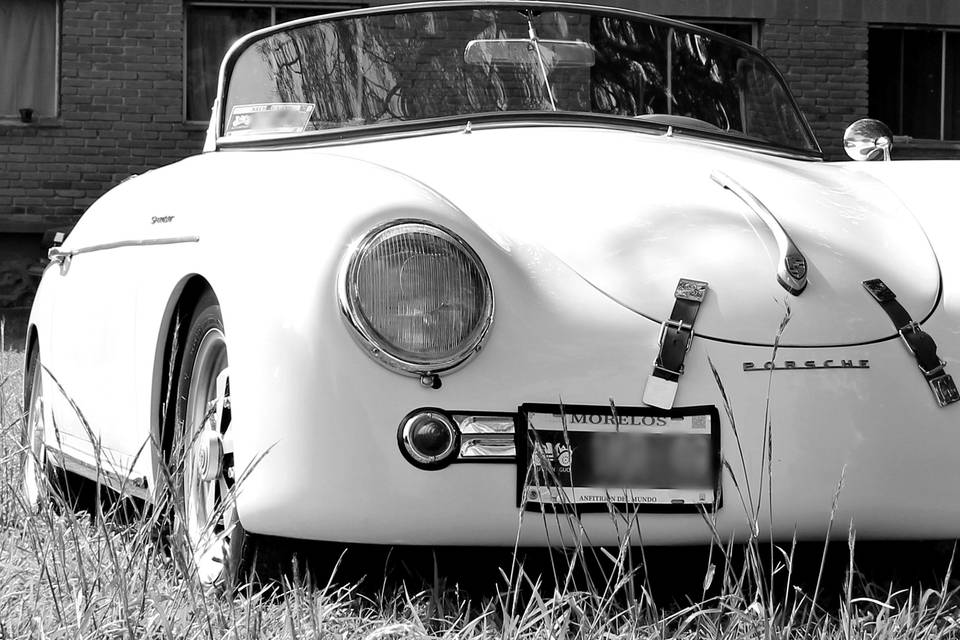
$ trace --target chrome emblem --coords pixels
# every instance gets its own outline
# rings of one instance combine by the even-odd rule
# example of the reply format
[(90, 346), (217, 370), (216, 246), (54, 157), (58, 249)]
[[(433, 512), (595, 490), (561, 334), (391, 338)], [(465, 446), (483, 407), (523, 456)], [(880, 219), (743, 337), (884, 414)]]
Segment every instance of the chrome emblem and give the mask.
[(684, 299), (696, 302), (703, 302), (708, 288), (708, 283), (700, 281), (685, 279), (680, 279), (675, 292), (675, 297), (679, 299)]
[(798, 280), (803, 280), (807, 274), (807, 264), (804, 256), (797, 254), (787, 255), (785, 261), (785, 265), (788, 273), (794, 278)]

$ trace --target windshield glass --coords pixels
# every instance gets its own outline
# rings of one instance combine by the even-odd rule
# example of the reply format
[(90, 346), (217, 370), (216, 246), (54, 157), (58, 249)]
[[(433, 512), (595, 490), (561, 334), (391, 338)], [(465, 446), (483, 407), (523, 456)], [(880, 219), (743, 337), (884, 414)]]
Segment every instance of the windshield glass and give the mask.
[(558, 112), (622, 117), (811, 152), (819, 149), (778, 74), (762, 56), (734, 41), (675, 24), (625, 14), (535, 5), (500, 7), (487, 5), (383, 12), (305, 23), (266, 35), (244, 47), (229, 68), (221, 134), (231, 138), (254, 134), (289, 134), (449, 117), (499, 113)]

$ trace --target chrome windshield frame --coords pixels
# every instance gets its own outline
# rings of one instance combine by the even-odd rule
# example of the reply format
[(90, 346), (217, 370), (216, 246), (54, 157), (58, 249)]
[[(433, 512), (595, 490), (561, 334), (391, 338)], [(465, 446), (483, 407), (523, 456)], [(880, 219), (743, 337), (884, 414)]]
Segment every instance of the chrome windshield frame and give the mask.
[[(289, 143), (292, 138), (319, 141), (382, 135), (384, 130), (408, 130), (412, 132), (480, 120), (500, 119), (529, 121), (530, 117), (542, 116), (547, 112), (533, 111), (512, 111), (493, 114), (470, 114), (348, 127), (341, 127), (300, 134), (275, 134), (232, 140), (221, 134), (225, 120), (227, 82), (240, 55), (252, 44), (267, 36), (284, 31), (292, 27), (362, 16), (474, 7), (514, 9), (528, 7), (540, 10), (549, 9), (579, 11), (600, 15), (626, 16), (706, 35), (750, 52), (762, 59), (776, 79), (780, 82), (813, 148), (806, 149), (753, 140), (723, 133), (716, 134), (675, 126), (671, 128), (693, 137), (703, 137), (714, 141), (719, 139), (737, 147), (753, 148), (812, 159), (823, 159), (823, 152), (814, 133), (780, 71), (760, 49), (730, 36), (682, 21), (633, 10), (607, 6), (549, 0), (435, 0), (428, 2), (417, 2), (348, 10), (299, 19), (251, 32), (235, 42), (225, 55), (220, 67), (216, 96), (207, 133), (206, 151), (264, 145), (270, 141), (283, 145)], [(555, 112), (574, 120), (618, 121), (623, 125), (634, 119), (628, 117), (582, 112)], [(650, 128), (639, 124), (636, 128)]]

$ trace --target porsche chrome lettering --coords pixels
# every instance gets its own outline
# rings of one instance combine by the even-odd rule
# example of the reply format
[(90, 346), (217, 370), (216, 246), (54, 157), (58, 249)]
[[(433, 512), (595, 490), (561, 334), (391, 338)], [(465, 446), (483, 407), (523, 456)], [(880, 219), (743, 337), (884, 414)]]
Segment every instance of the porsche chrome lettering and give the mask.
[(799, 370), (836, 369), (866, 369), (870, 368), (868, 359), (855, 360), (851, 359), (828, 359), (824, 360), (808, 360), (804, 361), (786, 360), (781, 364), (771, 361), (761, 362), (743, 362), (743, 371)]

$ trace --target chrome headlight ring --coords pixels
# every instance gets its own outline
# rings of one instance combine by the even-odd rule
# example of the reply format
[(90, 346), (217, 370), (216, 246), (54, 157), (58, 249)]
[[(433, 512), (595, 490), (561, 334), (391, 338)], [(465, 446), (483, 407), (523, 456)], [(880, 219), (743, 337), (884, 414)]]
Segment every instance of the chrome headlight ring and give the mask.
[[(386, 367), (402, 374), (421, 377), (450, 372), (465, 364), (480, 351), (488, 336), (494, 317), (494, 294), (490, 278), (482, 261), (470, 245), (449, 229), (429, 221), (418, 219), (398, 219), (377, 226), (365, 234), (350, 248), (339, 278), (338, 297), (342, 314), (354, 337), (366, 353)], [(483, 307), (475, 327), (458, 347), (440, 357), (416, 357), (393, 344), (379, 334), (361, 308), (358, 275), (365, 257), (386, 239), (417, 233), (432, 236), (453, 246), (477, 272), (482, 289)]]

